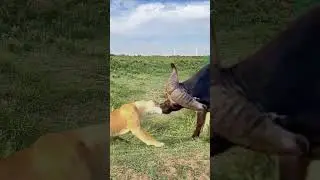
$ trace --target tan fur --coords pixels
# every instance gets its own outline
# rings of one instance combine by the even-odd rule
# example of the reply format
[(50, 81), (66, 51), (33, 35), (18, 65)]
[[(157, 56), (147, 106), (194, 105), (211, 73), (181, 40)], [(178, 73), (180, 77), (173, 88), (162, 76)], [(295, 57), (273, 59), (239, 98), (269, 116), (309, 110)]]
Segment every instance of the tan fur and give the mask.
[(108, 158), (107, 154), (108, 142), (108, 133), (105, 132), (109, 125), (106, 123), (58, 133), (49, 133), (39, 138), (32, 146), (14, 154), (4, 159), (0, 159), (0, 179), (3, 180), (102, 180), (107, 178), (105, 171), (108, 167)]
[[(107, 132), (108, 122), (77, 129), (58, 133), (51, 133), (41, 136), (33, 145), (6, 158), (0, 160), (0, 180), (104, 180), (108, 179), (106, 171), (109, 167), (107, 149), (109, 145), (109, 135)], [(139, 101), (134, 103), (123, 105), (120, 109), (113, 111), (110, 115), (110, 131), (117, 134), (122, 134), (126, 131), (130, 131), (146, 143), (150, 145), (161, 146), (164, 144), (155, 140), (140, 127), (140, 118), (143, 112), (153, 112), (161, 113), (152, 101)]]
[(110, 115), (110, 136), (118, 136), (130, 132), (146, 144), (149, 145), (153, 145), (157, 147), (161, 147), (165, 144), (156, 140), (147, 132), (141, 127), (141, 121), (144, 116), (145, 113), (156, 113), (161, 114), (162, 112), (161, 108), (155, 105), (156, 104), (152, 101), (135, 101), (137, 102), (122, 105), (119, 109), (114, 110)]

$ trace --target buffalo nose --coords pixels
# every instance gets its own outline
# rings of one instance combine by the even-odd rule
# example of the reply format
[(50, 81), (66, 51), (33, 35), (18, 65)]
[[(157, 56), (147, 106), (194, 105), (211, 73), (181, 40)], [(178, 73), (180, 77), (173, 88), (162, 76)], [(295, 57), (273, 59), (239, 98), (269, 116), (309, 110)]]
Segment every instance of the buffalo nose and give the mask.
[(163, 109), (161, 109), (163, 115), (164, 114), (168, 114), (168, 111), (167, 111)]
[(203, 109), (207, 110), (207, 106), (203, 104), (203, 106), (202, 104)]
[(202, 103), (199, 107), (198, 105), (198, 110), (202, 111), (203, 110), (207, 110), (207, 106), (203, 104)]

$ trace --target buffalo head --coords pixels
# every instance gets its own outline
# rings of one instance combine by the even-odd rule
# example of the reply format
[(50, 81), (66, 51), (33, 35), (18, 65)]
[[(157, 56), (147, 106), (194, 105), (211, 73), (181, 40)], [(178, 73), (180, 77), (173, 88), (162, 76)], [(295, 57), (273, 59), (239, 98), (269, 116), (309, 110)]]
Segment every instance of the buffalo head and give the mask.
[[(287, 154), (298, 156), (308, 153), (310, 145), (307, 138), (296, 133), (292, 132), (278, 124), (274, 120), (271, 116), (264, 116), (272, 110), (276, 113), (281, 113), (275, 106), (275, 102), (279, 102), (276, 96), (264, 93), (266, 88), (260, 88), (261, 93), (257, 99), (257, 87), (266, 87), (287, 93), (288, 87), (299, 87), (298, 81), (293, 80), (294, 84), (280, 86), (276, 78), (273, 82), (261, 80), (269, 76), (276, 77), (276, 74), (269, 69), (280, 69), (278, 65), (290, 61), (289, 67), (296, 67), (292, 65), (296, 60), (302, 62), (298, 58), (291, 55), (295, 52), (300, 52), (304, 57), (308, 55), (302, 47), (301, 42), (305, 42), (304, 47), (308, 44), (313, 35), (315, 25), (311, 24), (311, 26), (304, 23), (297, 23), (296, 27), (291, 27), (285, 32), (269, 44), (268, 44), (256, 53), (245, 60), (229, 68), (223, 68), (220, 64), (218, 52), (215, 28), (211, 28), (211, 34), (213, 38), (213, 50), (210, 73), (211, 74), (210, 93), (211, 104), (210, 106), (212, 134), (215, 133), (233, 143), (249, 149), (272, 154)], [(264, 71), (251, 70), (256, 69), (263, 63), (270, 62), (270, 58), (277, 62), (264, 67)], [(311, 37), (306, 40), (302, 40), (304, 33), (298, 33), (303, 30), (310, 30)], [(251, 77), (257, 77), (255, 82), (249, 78), (243, 78), (245, 73), (249, 73)], [(281, 69), (282, 72), (302, 72), (290, 69)], [(297, 44), (290, 42), (293, 36), (298, 39)], [(310, 45), (310, 49), (315, 51), (309, 54), (316, 54), (316, 49)], [(269, 99), (268, 103), (264, 103), (259, 99)], [(313, 22), (318, 25), (318, 21), (313, 18)], [(221, 142), (216, 140), (211, 136), (213, 142)], [(217, 18), (211, 18), (214, 26), (214, 20)], [(261, 86), (254, 85), (261, 82)], [(307, 63), (300, 64), (307, 64), (312, 61), (308, 60)], [(231, 144), (225, 143), (226, 147)], [(257, 76), (262, 73), (264, 76)], [(287, 113), (282, 114), (289, 115)]]
[(166, 100), (162, 103), (160, 104), (160, 108), (161, 108), (164, 114), (168, 114), (174, 111), (177, 111), (183, 108), (186, 108), (197, 111), (202, 111), (206, 109), (207, 107), (203, 104), (197, 101), (196, 98), (189, 94), (182, 84), (180, 83), (179, 82), (177, 69), (173, 63), (171, 63), (172, 72), (167, 82), (165, 90), (165, 96)]

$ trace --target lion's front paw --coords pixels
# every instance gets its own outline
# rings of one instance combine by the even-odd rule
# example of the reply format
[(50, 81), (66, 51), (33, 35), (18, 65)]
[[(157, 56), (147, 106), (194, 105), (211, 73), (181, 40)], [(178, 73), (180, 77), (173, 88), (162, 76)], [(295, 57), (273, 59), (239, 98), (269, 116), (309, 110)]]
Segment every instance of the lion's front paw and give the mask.
[(153, 145), (156, 147), (161, 147), (165, 145), (164, 143), (160, 142), (156, 143)]

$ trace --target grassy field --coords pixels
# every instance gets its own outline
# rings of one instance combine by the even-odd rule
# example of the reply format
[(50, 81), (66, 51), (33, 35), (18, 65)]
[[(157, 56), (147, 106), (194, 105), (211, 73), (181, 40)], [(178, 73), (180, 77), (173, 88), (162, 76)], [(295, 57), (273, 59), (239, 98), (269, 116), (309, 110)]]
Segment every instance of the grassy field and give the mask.
[(41, 135), (49, 131), (58, 131), (94, 123), (99, 121), (106, 120), (106, 109), (104, 101), (105, 95), (105, 84), (104, 79), (107, 75), (106, 68), (102, 68), (106, 61), (104, 57), (89, 55), (88, 56), (72, 54), (74, 55), (39, 53), (34, 53), (19, 55), (6, 51), (2, 50), (0, 64), (0, 148), (1, 156), (5, 156), (13, 152), (29, 145)]
[(29, 1), (19, 0), (11, 1), (5, 0), (0, 5), (0, 132), (0, 157), (4, 157), (30, 145), (41, 135), (48, 132), (63, 130), (100, 122), (107, 120), (106, 85), (108, 74), (106, 50), (109, 44), (105, 39), (105, 30), (107, 26), (105, 14), (101, 11), (108, 7), (103, 3), (92, 1), (88, 2), (79, 0), (57, 1), (53, 4), (49, 1), (39, 1), (33, 0)]
[[(165, 143), (164, 147), (157, 148), (152, 146), (147, 146), (131, 134), (126, 134), (121, 137), (129, 141), (128, 143), (114, 139), (110, 143), (110, 152), (111, 174), (114, 179), (185, 179), (209, 179), (209, 147), (208, 139), (209, 135), (206, 128), (200, 136), (200, 141), (195, 141), (191, 140), (191, 136), (195, 127), (195, 112), (185, 109), (168, 115), (149, 115), (142, 124), (145, 129), (153, 135), (156, 139)], [(112, 56), (110, 63), (110, 103), (111, 107), (116, 108), (123, 104), (137, 100), (148, 100), (152, 99), (160, 102), (163, 98), (163, 89), (171, 71), (170, 62), (176, 63), (179, 72), (180, 80), (184, 80), (192, 75), (209, 61), (204, 57), (170, 57), (116, 56)]]
[[(276, 33), (283, 29), (288, 21), (302, 12), (308, 7), (318, 1), (314, 0), (298, 1), (300, 0), (288, 1), (283, 0), (279, 1), (264, 1), (260, 0), (256, 1), (241, 1), (227, 0), (223, 2), (217, 2), (217, 6), (216, 8), (218, 13), (217, 26), (217, 34), (219, 49), (224, 66), (228, 66), (238, 62), (255, 51), (270, 40)], [(257, 153), (239, 148), (234, 148), (229, 151), (217, 157), (210, 166), (213, 168), (213, 176), (214, 180), (275, 180), (276, 170), (275, 171), (276, 164), (273, 158)]]

